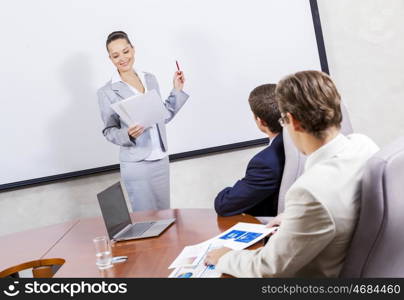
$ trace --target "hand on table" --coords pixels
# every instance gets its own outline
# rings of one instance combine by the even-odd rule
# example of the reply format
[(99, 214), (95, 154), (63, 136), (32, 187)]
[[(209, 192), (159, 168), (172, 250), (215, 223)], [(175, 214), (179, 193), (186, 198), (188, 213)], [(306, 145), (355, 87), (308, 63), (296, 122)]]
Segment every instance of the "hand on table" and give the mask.
[(207, 254), (205, 261), (205, 264), (208, 265), (216, 265), (221, 257), (225, 254), (230, 251), (232, 251), (232, 249), (226, 247), (222, 247), (211, 251)]
[[(269, 222), (266, 226), (267, 228), (278, 227), (279, 227), (282, 221), (283, 213), (282, 213), (278, 215)], [(276, 233), (277, 231), (277, 229), (273, 231), (270, 234), (270, 236)]]
[(268, 223), (266, 226), (266, 227), (271, 228), (271, 227), (280, 226), (280, 225), (282, 221), (283, 213), (282, 213), (278, 215), (270, 221)]

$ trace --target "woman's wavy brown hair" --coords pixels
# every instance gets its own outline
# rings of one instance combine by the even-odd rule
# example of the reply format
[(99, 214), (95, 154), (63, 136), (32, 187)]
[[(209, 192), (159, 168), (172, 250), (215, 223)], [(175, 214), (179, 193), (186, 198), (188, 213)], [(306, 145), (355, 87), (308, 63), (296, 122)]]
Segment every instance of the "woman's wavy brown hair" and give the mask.
[(299, 121), (303, 129), (307, 132), (320, 139), (324, 138), (325, 132), (328, 128), (333, 127), (341, 128), (342, 115), (340, 106), (341, 98), (333, 81), (327, 74), (319, 71), (303, 71), (288, 76), (284, 78), (278, 83), (275, 93), (279, 108), (282, 114), (289, 112), (295, 119)]

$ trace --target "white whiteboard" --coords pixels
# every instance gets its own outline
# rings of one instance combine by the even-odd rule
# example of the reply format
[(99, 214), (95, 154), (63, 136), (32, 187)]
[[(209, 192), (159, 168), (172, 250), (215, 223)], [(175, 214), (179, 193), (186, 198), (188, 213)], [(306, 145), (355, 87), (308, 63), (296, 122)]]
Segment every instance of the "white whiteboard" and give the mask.
[(2, 42), (0, 60), (1, 110), (0, 124), (2, 139), (0, 150), (0, 185), (111, 165), (118, 163), (118, 147), (107, 142), (101, 133), (102, 127), (96, 95), (97, 89), (110, 79), (113, 69), (105, 49), (105, 37), (112, 31), (125, 30), (136, 48), (135, 69), (152, 72), (157, 76), (163, 96), (168, 94), (172, 87), (172, 77), (175, 70), (175, 60), (179, 61), (187, 79), (185, 90), (191, 96), (188, 102), (168, 126), (169, 153), (178, 153), (263, 138), (253, 121), (247, 100), (249, 92), (259, 84), (275, 82), (288, 73), (306, 69), (320, 69), (320, 62), (309, 1), (295, 0), (209, 0), (197, 1), (175, 0), (168, 1), (160, 0), (95, 0), (91, 1), (71, 0), (56, 1), (48, 0), (16, 0), (0, 2), (0, 29)]

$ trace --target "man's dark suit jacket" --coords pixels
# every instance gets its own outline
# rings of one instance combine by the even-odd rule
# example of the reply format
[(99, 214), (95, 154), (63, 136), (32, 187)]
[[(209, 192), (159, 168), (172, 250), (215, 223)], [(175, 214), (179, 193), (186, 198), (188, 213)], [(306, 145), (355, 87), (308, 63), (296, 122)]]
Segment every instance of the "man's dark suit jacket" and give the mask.
[(277, 210), (279, 190), (283, 172), (285, 158), (282, 133), (279, 133), (269, 146), (254, 156), (250, 161), (244, 178), (236, 182), (233, 187), (227, 187), (218, 194), (215, 200), (215, 209), (219, 216), (229, 216), (244, 213), (250, 214), (254, 216), (277, 216)]

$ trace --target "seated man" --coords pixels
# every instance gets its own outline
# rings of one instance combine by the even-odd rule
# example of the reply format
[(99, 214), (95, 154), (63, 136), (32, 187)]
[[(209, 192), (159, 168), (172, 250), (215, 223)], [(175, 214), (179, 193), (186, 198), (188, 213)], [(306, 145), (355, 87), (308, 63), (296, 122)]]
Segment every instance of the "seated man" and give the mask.
[(275, 218), (280, 225), (278, 230), (263, 248), (255, 250), (232, 251), (226, 247), (210, 251), (206, 259), (206, 264), (215, 264), (219, 271), (239, 277), (336, 277), (340, 274), (358, 217), (360, 202), (361, 182), (365, 163), (379, 148), (365, 135), (355, 134), (345, 136), (340, 133), (340, 124), (342, 120), (340, 105), (340, 96), (331, 78), (320, 71), (304, 71), (288, 76), (279, 82), (276, 89), (276, 96), (282, 117), (280, 121), (287, 129), (296, 147), (307, 156), (304, 172), (289, 189), (285, 198), (285, 209), (282, 215)]
[(218, 194), (215, 200), (215, 209), (218, 214), (222, 216), (229, 216), (244, 213), (250, 214), (256, 216), (276, 216), (279, 190), (285, 159), (281, 127), (278, 121), (280, 117), (279, 109), (274, 96), (276, 84), (265, 84), (256, 88), (250, 93), (249, 102), (256, 123), (259, 129), (269, 137), (269, 146), (254, 156), (248, 164), (246, 173), (244, 178), (236, 182), (233, 187), (227, 187)]

